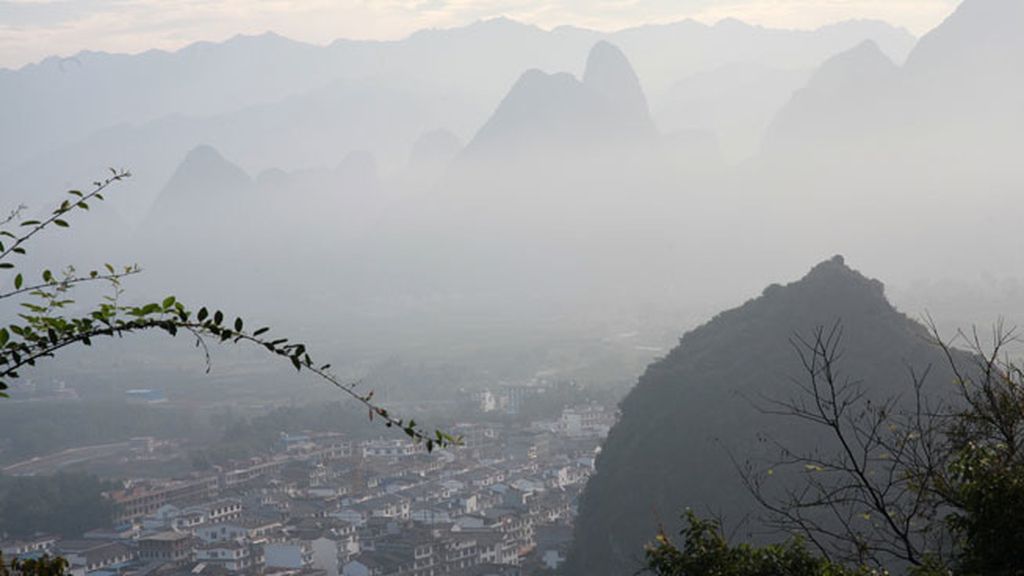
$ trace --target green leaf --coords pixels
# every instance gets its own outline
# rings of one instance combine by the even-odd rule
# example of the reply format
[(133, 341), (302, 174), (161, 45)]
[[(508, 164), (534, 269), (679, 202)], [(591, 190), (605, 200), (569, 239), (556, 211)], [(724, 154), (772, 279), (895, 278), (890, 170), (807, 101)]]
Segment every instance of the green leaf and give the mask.
[(222, 311), (219, 310), (215, 312), (214, 317), (213, 319), (215, 324), (220, 325), (223, 321), (224, 316), (223, 315)]
[(0, 269), (9, 269), (14, 268), (14, 264), (5, 262), (0, 262)]
[(10, 334), (6, 328), (0, 328), (0, 346), (5, 346), (8, 342), (10, 338)]
[(54, 222), (57, 226), (66, 228), (70, 226), (65, 220), (59, 219), (55, 219)]
[(253, 335), (257, 337), (269, 331), (270, 327), (262, 327), (254, 332)]
[(23, 278), (22, 274), (19, 273), (16, 277), (14, 281), (15, 289), (19, 289), (22, 287), (23, 283)]
[(243, 321), (239, 316), (237, 319), (236, 317), (234, 324), (234, 328), (236, 332), (241, 332), (243, 328)]
[(176, 303), (176, 299), (174, 296), (170, 296), (165, 298), (162, 303), (162, 307), (165, 309), (171, 308)]
[(208, 311), (206, 307), (202, 307), (199, 311), (197, 315), (197, 319), (201, 322), (205, 320), (208, 316)]

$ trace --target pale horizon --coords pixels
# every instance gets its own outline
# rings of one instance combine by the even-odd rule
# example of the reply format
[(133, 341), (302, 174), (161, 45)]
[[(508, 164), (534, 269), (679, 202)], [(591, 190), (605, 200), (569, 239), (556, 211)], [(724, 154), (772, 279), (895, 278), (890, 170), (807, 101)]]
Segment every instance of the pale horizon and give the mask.
[(75, 3), (50, 0), (0, 0), (0, 68), (17, 69), (52, 56), (66, 57), (85, 51), (134, 54), (154, 49), (173, 51), (201, 41), (220, 42), (239, 35), (255, 35), (272, 32), (297, 41), (323, 45), (339, 39), (397, 41), (420, 30), (453, 28), (501, 16), (548, 30), (567, 25), (608, 32), (648, 24), (660, 24), (691, 19), (710, 24), (732, 17), (754, 25), (784, 29), (814, 29), (843, 21), (864, 19), (884, 21), (919, 36), (936, 26), (957, 6), (958, 0), (849, 0), (840, 2), (821, 0), (743, 0), (674, 2), (655, 0), (604, 2), (596, 6), (570, 0), (561, 0), (538, 8), (535, 4), (510, 0), (424, 2), (395, 0), (384, 2), (347, 1), (269, 2), (258, 0), (212, 0), (188, 3), (142, 0), (126, 4), (115, 0), (85, 0)]

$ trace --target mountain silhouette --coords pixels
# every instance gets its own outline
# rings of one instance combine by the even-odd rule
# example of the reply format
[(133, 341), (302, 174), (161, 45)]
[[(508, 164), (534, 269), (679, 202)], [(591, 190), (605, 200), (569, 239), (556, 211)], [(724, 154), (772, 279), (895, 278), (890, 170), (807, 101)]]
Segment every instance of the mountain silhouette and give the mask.
[(903, 166), (906, 173), (925, 173), (939, 163), (949, 170), (959, 167), (974, 178), (1013, 169), (1018, 162), (1011, 151), (1024, 124), (1024, 109), (1018, 104), (1024, 96), (1024, 38), (1018, 33), (1024, 26), (1024, 4), (1014, 0), (965, 0), (947, 19), (921, 39), (902, 67), (896, 67), (877, 47), (867, 43), (829, 60), (777, 115), (763, 143), (767, 156), (789, 155), (796, 163), (823, 156), (839, 162), (858, 162), (862, 172), (866, 171), (864, 159)]
[(466, 150), (468, 155), (512, 153), (549, 154), (556, 150), (574, 150), (622, 145), (625, 138), (631, 141), (653, 139), (655, 135), (646, 100), (637, 77), (624, 54), (609, 43), (601, 41), (593, 47), (588, 58), (583, 81), (567, 73), (548, 74), (536, 69), (525, 72), (510, 90), (495, 112), (479, 131)]
[(220, 43), (200, 42), (172, 52), (153, 50), (134, 55), (85, 52), (66, 58), (52, 58), (14, 70), (0, 69), (0, 141), (0, 174), (12, 189), (34, 194), (64, 187), (67, 179), (89, 181), (112, 161), (133, 168), (137, 190), (122, 209), (132, 226), (141, 224), (150, 203), (175, 168), (178, 157), (200, 143), (211, 143), (253, 174), (278, 166), (286, 170), (335, 164), (350, 151), (371, 150), (383, 167), (403, 165), (413, 142), (423, 131), (442, 126), (469, 141), (525, 69), (579, 71), (594, 44), (605, 39), (627, 52), (652, 102), (680, 80), (729, 63), (745, 62), (780, 69), (810, 69), (832, 54), (867, 38), (876, 38), (888, 54), (900, 61), (915, 40), (907, 31), (876, 22), (854, 21), (810, 31), (777, 30), (737, 24), (710, 26), (691, 21), (637, 27), (609, 33), (566, 26), (550, 31), (502, 18), (449, 29), (426, 30), (397, 41), (339, 40), (327, 46), (306, 45), (272, 33), (236, 37)]
[(775, 152), (801, 146), (805, 143), (828, 144), (828, 154), (839, 154), (839, 150), (852, 146), (860, 149), (864, 144), (863, 139), (875, 136), (898, 121), (893, 100), (900, 77), (899, 69), (881, 50), (875, 42), (868, 40), (850, 50), (837, 55), (825, 62), (810, 79), (805, 87), (797, 91), (786, 105), (780, 110), (765, 136), (767, 148)]
[(1024, 61), (1024, 37), (1019, 33), (1024, 25), (1024, 3), (1014, 0), (965, 0), (940, 26), (923, 36), (909, 56), (906, 65), (908, 72), (919, 75), (995, 72), (1010, 73)]
[(243, 170), (226, 159), (213, 146), (201, 145), (190, 151), (181, 162), (156, 199), (139, 233), (141, 243), (160, 255), (180, 248), (198, 250), (222, 249), (240, 245), (243, 240), (238, 234), (253, 222), (253, 211), (260, 209), (254, 200), (255, 183)]
[(688, 507), (701, 514), (720, 514), (732, 525), (759, 510), (742, 485), (730, 454), (741, 460), (764, 455), (755, 438), (764, 432), (795, 447), (833, 449), (818, 429), (807, 430), (791, 420), (758, 412), (757, 404), (765, 399), (788, 400), (800, 395), (793, 378), (799, 379), (803, 371), (790, 339), (839, 322), (844, 332), (840, 377), (862, 380), (867, 391), (885, 398), (909, 388), (908, 366), (921, 371), (931, 366), (930, 382), (952, 382), (938, 349), (928, 342), (926, 329), (889, 305), (882, 284), (848, 267), (840, 256), (815, 266), (803, 279), (785, 286), (774, 285), (739, 308), (722, 313), (704, 325), (686, 334), (667, 356), (651, 364), (621, 405), (621, 417), (604, 444), (595, 473), (583, 493), (567, 574), (597, 576), (635, 573), (645, 546), (663, 525), (671, 534), (679, 528), (678, 517)]
[(252, 180), (242, 169), (228, 161), (214, 148), (208, 145), (200, 145), (189, 152), (182, 161), (162, 191), (153, 211), (172, 210), (179, 207), (192, 208), (205, 202), (217, 199), (236, 198), (245, 193), (252, 187)]
[(589, 54), (582, 82), (602, 102), (602, 111), (612, 115), (614, 120), (625, 128), (639, 133), (654, 132), (647, 100), (639, 80), (633, 68), (623, 52), (607, 41), (600, 41), (593, 47)]

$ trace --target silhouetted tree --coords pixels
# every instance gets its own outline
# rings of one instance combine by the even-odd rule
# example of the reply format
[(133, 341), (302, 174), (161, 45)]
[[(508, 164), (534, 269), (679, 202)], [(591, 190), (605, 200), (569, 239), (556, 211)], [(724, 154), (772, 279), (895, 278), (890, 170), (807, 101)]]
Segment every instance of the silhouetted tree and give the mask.
[[(764, 439), (779, 450), (779, 458), (765, 467), (748, 462), (738, 467), (748, 487), (767, 513), (765, 521), (783, 534), (798, 537), (787, 544), (760, 548), (728, 546), (716, 524), (689, 516), (683, 549), (675, 547), (662, 533), (647, 552), (648, 568), (659, 575), (718, 574), (843, 574), (900, 570), (916, 575), (1006, 576), (1024, 574), (1024, 372), (1010, 359), (1006, 348), (1016, 341), (1016, 332), (997, 325), (987, 346), (976, 331), (945, 342), (932, 323), (931, 334), (955, 376), (955, 395), (927, 391), (928, 372), (910, 371), (911, 394), (873, 400), (859, 382), (841, 375), (842, 326), (817, 329), (810, 338), (794, 337), (793, 344), (805, 370), (795, 400), (770, 400), (764, 411), (805, 422), (831, 442), (834, 449), (797, 450), (768, 437)], [(783, 567), (789, 561), (808, 560), (797, 572)], [(816, 552), (810, 555), (804, 543)]]
[[(837, 324), (829, 328), (818, 328), (810, 338), (796, 337), (791, 341), (804, 369), (804, 378), (796, 382), (799, 392), (795, 400), (769, 400), (765, 411), (811, 425), (809, 429), (833, 447), (801, 452), (771, 438), (763, 439), (778, 449), (779, 459), (759, 468), (748, 462), (741, 471), (747, 486), (767, 512), (766, 523), (786, 533), (800, 534), (827, 559), (881, 569), (895, 562), (919, 566), (932, 557), (945, 557), (949, 547), (948, 531), (942, 519), (945, 498), (937, 490), (947, 478), (952, 453), (946, 433), (954, 413), (947, 404), (925, 395), (926, 374), (911, 373), (913, 399), (909, 401), (901, 395), (872, 400), (860, 382), (843, 376), (839, 365), (842, 355), (842, 326)], [(951, 362), (959, 361), (950, 353)]]

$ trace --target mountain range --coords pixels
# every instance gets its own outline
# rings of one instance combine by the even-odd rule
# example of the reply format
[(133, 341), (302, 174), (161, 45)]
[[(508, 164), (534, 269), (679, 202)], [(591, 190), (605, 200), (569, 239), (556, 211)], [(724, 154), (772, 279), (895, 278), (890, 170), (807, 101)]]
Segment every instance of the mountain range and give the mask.
[(1017, 32), (1024, 24), (1024, 6), (1013, 0), (966, 0), (936, 29), (923, 36), (901, 66), (870, 40), (827, 61), (779, 113), (765, 136), (765, 153), (773, 162), (788, 157), (799, 163), (811, 158), (832, 164), (862, 163), (868, 157), (876, 164), (900, 164), (907, 171), (926, 172), (939, 165), (958, 174), (964, 182), (1015, 172), (1018, 162), (1012, 150), (1024, 123), (1024, 42)]
[[(84, 52), (68, 58), (52, 58), (15, 70), (0, 70), (0, 125), (9, 129), (0, 132), (0, 176), (24, 198), (90, 178), (111, 164), (134, 168), (138, 191), (122, 208), (129, 220), (137, 223), (173, 171), (175, 161), (197, 145), (212, 144), (253, 173), (276, 167), (288, 170), (336, 164), (351, 151), (366, 150), (374, 154), (385, 172), (405, 167), (413, 143), (424, 133), (442, 128), (469, 142), (526, 69), (578, 73), (593, 45), (605, 38), (630, 57), (655, 109), (661, 109), (671, 86), (691, 77), (741, 62), (777, 70), (810, 70), (832, 55), (871, 37), (894, 59), (902, 60), (916, 40), (905, 31), (872, 21), (847, 22), (811, 31), (771, 30), (731, 20), (710, 26), (691, 21), (641, 27), (608, 34), (568, 26), (549, 31), (499, 18), (448, 30), (426, 30), (396, 42), (337, 41), (327, 46), (312, 46), (271, 34), (235, 38), (220, 44), (198, 43), (175, 52), (151, 51), (136, 55)], [(750, 141), (754, 136), (745, 132), (737, 137)]]
[[(645, 307), (685, 309), (691, 318), (738, 296), (781, 266), (789, 270), (826, 252), (843, 251), (874, 265), (900, 284), (946, 270), (949, 257), (1000, 272), (1010, 210), (978, 212), (958, 184), (946, 184), (950, 163), (898, 166), (900, 160), (945, 138), (889, 139), (884, 124), (907, 122), (907, 99), (931, 106), (907, 88), (909, 74), (940, 54), (982, 53), (976, 44), (1012, 47), (1012, 34), (979, 35), (977, 20), (1014, 20), (1015, 3), (968, 1), (917, 49), (905, 33), (874, 22), (852, 22), (807, 32), (770, 30), (727, 20), (711, 26), (686, 21), (607, 34), (568, 28), (547, 31), (501, 19), (457, 29), (424, 31), (396, 43), (341, 42), (325, 47), (308, 46), (271, 35), (133, 56), (82, 54), (83, 66), (53, 60), (2, 74), (2, 98), (23, 94), (22, 118), (38, 117), (24, 91), (33, 83), (48, 95), (47, 79), (59, 78), (71, 89), (100, 71), (137, 82), (136, 92), (113, 92), (104, 100), (122, 123), (35, 157), (3, 175), (6, 197), (23, 202), (92, 180), (110, 164), (131, 168), (134, 174), (95, 237), (113, 241), (116, 229), (133, 238), (126, 256), (104, 248), (103, 254), (145, 264), (157, 288), (186, 260), (212, 275), (221, 261), (237, 266), (237, 284), (205, 285), (202, 290), (250, 292), (255, 303), (272, 255), (298, 275), (311, 260), (330, 275), (347, 311), (389, 315), (388, 302), (405, 302), (401, 318), (412, 318), (417, 307), (475, 318), (508, 313), (516, 319)], [(149, 94), (144, 73), (174, 77), (183, 106), (175, 109), (171, 93)], [(266, 60), (265, 79), (248, 62), (222, 85), (219, 68), (248, 53)], [(245, 174), (229, 202), (216, 202), (220, 172)], [(747, 155), (780, 106), (761, 157), (734, 167), (729, 161)], [(830, 150), (857, 168), (831, 171), (816, 159)], [(1013, 206), (1015, 176), (992, 188)], [(303, 78), (267, 87), (279, 66)], [(943, 133), (945, 123), (918, 122), (921, 134)], [(912, 270), (889, 259), (917, 254)], [(94, 87), (61, 95), (88, 100)], [(971, 230), (969, 241), (958, 241), (948, 230)], [(914, 218), (922, 205), (933, 207), (926, 221)], [(187, 224), (198, 228), (183, 238), (173, 232)], [(936, 247), (935, 254), (919, 254), (921, 243)], [(290, 257), (295, 248), (309, 255), (309, 261)], [(98, 113), (82, 122), (114, 121)], [(961, 50), (929, 46), (962, 43)], [(195, 154), (217, 162), (193, 162)]]

